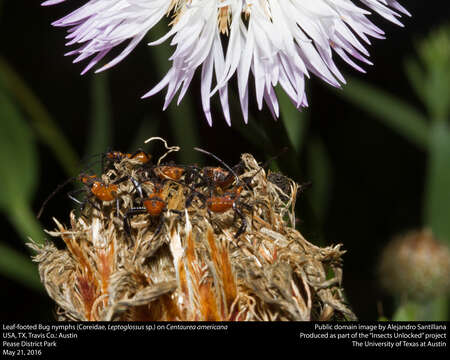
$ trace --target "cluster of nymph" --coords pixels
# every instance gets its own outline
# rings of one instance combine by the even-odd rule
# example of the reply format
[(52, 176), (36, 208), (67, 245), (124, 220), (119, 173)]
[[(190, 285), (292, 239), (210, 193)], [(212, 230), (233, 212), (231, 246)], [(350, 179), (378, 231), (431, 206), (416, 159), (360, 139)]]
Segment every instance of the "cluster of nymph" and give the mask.
[(208, 217), (219, 215), (229, 211), (233, 212), (233, 223), (239, 224), (234, 235), (235, 239), (244, 233), (248, 225), (244, 211), (251, 211), (251, 205), (241, 200), (241, 193), (245, 190), (251, 190), (252, 179), (259, 171), (250, 176), (242, 177), (245, 170), (242, 160), (231, 167), (215, 155), (203, 149), (195, 149), (215, 159), (222, 166), (180, 165), (173, 162), (152, 162), (152, 155), (141, 149), (131, 153), (116, 151), (107, 151), (101, 155), (102, 172), (100, 176), (83, 172), (76, 177), (68, 180), (47, 198), (38, 215), (40, 217), (47, 201), (69, 182), (77, 179), (82, 186), (68, 193), (68, 197), (78, 205), (82, 214), (88, 215), (93, 211), (103, 212), (107, 209), (115, 219), (115, 223), (121, 224), (126, 235), (131, 239), (133, 238), (133, 219), (140, 215), (146, 215), (147, 223), (153, 231), (154, 237), (159, 235), (168, 214), (175, 214), (181, 217), (191, 208), (204, 209)]

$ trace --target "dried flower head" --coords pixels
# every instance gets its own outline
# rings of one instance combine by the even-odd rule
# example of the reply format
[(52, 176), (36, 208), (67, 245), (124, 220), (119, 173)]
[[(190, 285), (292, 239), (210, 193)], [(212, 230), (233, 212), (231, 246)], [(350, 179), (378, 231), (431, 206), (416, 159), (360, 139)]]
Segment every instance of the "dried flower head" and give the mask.
[[(49, 295), (57, 303), (59, 320), (212, 320), (247, 321), (356, 319), (343, 300), (341, 245), (322, 248), (309, 243), (294, 226), (295, 220), (294, 209), (299, 185), (286, 177), (284, 191), (274, 183), (269, 181), (265, 171), (250, 154), (243, 154), (239, 179), (226, 190), (214, 189), (200, 181), (195, 186), (186, 178), (189, 168), (175, 181), (168, 179), (170, 172), (166, 171), (166, 180), (159, 183), (155, 181), (141, 181), (142, 191), (154, 195), (156, 183), (158, 199), (163, 199), (166, 205), (161, 224), (149, 213), (141, 212), (130, 217), (130, 232), (125, 231), (123, 219), (140, 199), (134, 182), (126, 181), (117, 184), (120, 203), (118, 211), (114, 201), (93, 206), (89, 202), (80, 217), (71, 212), (69, 226), (64, 226), (55, 219), (56, 229), (47, 233), (64, 241), (66, 247), (60, 250), (50, 241), (42, 246), (30, 244), (37, 254), (33, 259), (38, 263), (41, 279)], [(104, 183), (127, 176), (139, 179), (144, 168), (128, 157), (124, 157), (102, 175)], [(214, 211), (211, 202), (219, 198), (223, 199), (242, 187), (234, 206), (225, 211)], [(187, 198), (196, 191), (195, 195), (186, 207)], [(240, 206), (241, 216), (237, 216), (236, 207)], [(245, 229), (236, 236), (245, 222)], [(202, 194), (209, 196), (202, 202)], [(216, 198), (208, 195), (213, 190)]]
[[(358, 71), (364, 71), (357, 62), (371, 64), (365, 44), (370, 45), (369, 37), (384, 38), (384, 32), (369, 20), (370, 9), (397, 25), (401, 25), (398, 19), (402, 14), (410, 15), (396, 0), (359, 0), (366, 8), (359, 7), (349, 0), (115, 0), (89, 0), (86, 4), (53, 24), (62, 27), (69, 27), (68, 45), (82, 45), (66, 55), (76, 55), (75, 63), (93, 57), (82, 73), (92, 68), (114, 48), (128, 41), (122, 52), (96, 71), (102, 71), (112, 67), (125, 58), (157, 23), (166, 15), (172, 17), (171, 27), (161, 39), (152, 42), (148, 45), (157, 45), (172, 37), (171, 45), (177, 47), (170, 59), (173, 65), (161, 82), (143, 96), (151, 96), (168, 87), (164, 108), (166, 108), (179, 91), (178, 104), (184, 96), (197, 69), (201, 66), (201, 92), (203, 109), (209, 124), (212, 125), (210, 98), (218, 91), (226, 122), (231, 125), (227, 85), (229, 80), (236, 74), (240, 99), (244, 120), (248, 119), (249, 75), (253, 74), (259, 110), (266, 103), (274, 116), (278, 116), (279, 108), (274, 88), (278, 83), (289, 96), (298, 109), (308, 105), (305, 93), (305, 79), (314, 74), (333, 86), (339, 87), (345, 80), (336, 65), (333, 56), (337, 55)], [(66, 0), (47, 0), (42, 5), (52, 5)]]
[(384, 288), (392, 294), (404, 298), (415, 300), (428, 300), (440, 295), (447, 294), (450, 290), (450, 252), (447, 246), (437, 241), (429, 230), (411, 232), (405, 235), (397, 237), (390, 242), (383, 252), (380, 260), (379, 269), (380, 280)]

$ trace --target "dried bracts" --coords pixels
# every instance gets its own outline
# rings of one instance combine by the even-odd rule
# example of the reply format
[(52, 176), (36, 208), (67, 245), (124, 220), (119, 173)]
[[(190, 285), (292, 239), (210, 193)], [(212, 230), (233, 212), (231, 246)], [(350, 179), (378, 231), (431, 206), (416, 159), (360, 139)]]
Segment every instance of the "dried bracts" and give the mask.
[(79, 177), (84, 187), (84, 198), (78, 198), (80, 213), (70, 212), (70, 225), (64, 225), (55, 219), (56, 229), (47, 233), (53, 237), (62, 239), (64, 246), (57, 247), (52, 240), (42, 246), (33, 243), (29, 244), (37, 253), (34, 259), (38, 263), (41, 279), (50, 297), (56, 302), (58, 319), (62, 320), (203, 321), (247, 321), (356, 319), (344, 302), (342, 286), (342, 245), (322, 248), (309, 243), (295, 227), (295, 205), (300, 185), (284, 176), (284, 183), (269, 180), (281, 178), (270, 174), (249, 154), (243, 154), (238, 165), (229, 166), (210, 157), (211, 166), (203, 167), (163, 163), (161, 158), (155, 163), (137, 152), (123, 156), (108, 154), (104, 158), (103, 172), (99, 177), (85, 174)]

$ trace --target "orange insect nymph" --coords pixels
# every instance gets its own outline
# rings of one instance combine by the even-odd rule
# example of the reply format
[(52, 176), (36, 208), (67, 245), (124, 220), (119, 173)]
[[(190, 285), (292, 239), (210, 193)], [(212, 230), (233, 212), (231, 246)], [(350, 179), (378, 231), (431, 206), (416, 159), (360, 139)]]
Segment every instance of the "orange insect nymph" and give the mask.
[[(120, 160), (128, 156), (125, 154), (119, 151), (109, 151), (111, 152), (107, 152), (106, 155), (107, 158), (113, 160)], [(127, 154), (130, 155), (132, 154)]]
[(115, 199), (117, 194), (118, 188), (118, 186), (113, 184), (109, 185), (107, 185), (99, 181), (95, 181), (92, 185), (91, 187), (91, 191), (94, 196), (98, 199), (102, 201), (111, 201)]
[(203, 170), (207, 178), (211, 181), (213, 185), (222, 188), (220, 189), (224, 189), (228, 187), (232, 184), (235, 179), (235, 178), (234, 174), (220, 167), (205, 167)]
[[(151, 219), (155, 219), (158, 221), (156, 227), (154, 231), (154, 236), (157, 236), (160, 232), (163, 226), (164, 222), (164, 212), (171, 212), (176, 213), (180, 215), (182, 212), (174, 209), (167, 209), (167, 203), (164, 199), (164, 194), (162, 186), (155, 186), (154, 192), (147, 197), (142, 199), (142, 207), (134, 207), (128, 210), (125, 215), (124, 220), (124, 229), (127, 234), (131, 237), (131, 227), (130, 218), (136, 215), (145, 214), (150, 215)], [(153, 220), (150, 222), (154, 222)]]
[(129, 159), (136, 160), (144, 164), (148, 163), (151, 159), (151, 155), (143, 151), (140, 151), (133, 154), (127, 154), (127, 156)]
[(182, 177), (185, 171), (183, 167), (167, 165), (162, 165), (154, 168), (154, 172), (159, 178), (163, 180), (166, 179), (177, 181)]
[(166, 207), (166, 202), (159, 197), (158, 194), (153, 194), (148, 197), (148, 198), (143, 200), (143, 204), (148, 213), (149, 214), (154, 217), (160, 216), (165, 209)]
[(220, 196), (212, 196), (206, 199), (206, 203), (209, 210), (216, 213), (222, 213), (234, 207), (234, 203), (235, 204), (243, 188), (244, 187), (240, 186), (234, 191), (225, 194)]
[(94, 173), (94, 175), (80, 175), (80, 178), (79, 178), (82, 183), (89, 185), (89, 183), (93, 183), (91, 182), (97, 179), (97, 177)]

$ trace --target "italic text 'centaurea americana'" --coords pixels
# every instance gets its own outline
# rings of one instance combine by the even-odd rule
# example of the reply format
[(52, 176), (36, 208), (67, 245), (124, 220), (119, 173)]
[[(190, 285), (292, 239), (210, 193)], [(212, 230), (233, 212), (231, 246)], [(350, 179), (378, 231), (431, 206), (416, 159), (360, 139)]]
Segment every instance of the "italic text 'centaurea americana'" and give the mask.
[[(79, 46), (66, 55), (76, 55), (75, 62), (91, 58), (82, 73), (86, 72), (96, 65), (115, 47), (125, 43), (123, 50), (95, 72), (106, 70), (123, 60), (165, 16), (171, 16), (170, 27), (163, 37), (148, 44), (154, 46), (170, 39), (175, 50), (170, 58), (172, 66), (162, 80), (142, 97), (152, 96), (167, 87), (164, 110), (178, 93), (177, 103), (181, 102), (199, 66), (201, 74), (201, 96), (203, 109), (208, 123), (212, 125), (210, 98), (218, 93), (226, 122), (231, 124), (228, 96), (228, 82), (236, 75), (238, 92), (244, 120), (248, 120), (249, 83), (250, 73), (253, 77), (257, 105), (261, 111), (264, 101), (275, 117), (279, 116), (279, 107), (274, 87), (280, 85), (298, 109), (308, 106), (305, 90), (305, 80), (312, 73), (333, 86), (338, 87), (346, 81), (333, 60), (336, 55), (359, 71), (364, 71), (360, 63), (371, 64), (366, 46), (370, 44), (370, 38), (384, 38), (384, 32), (369, 19), (372, 11), (398, 25), (402, 25), (399, 20), (402, 14), (409, 15), (408, 11), (395, 0), (359, 0), (357, 7), (356, 1), (344, 0), (91, 0), (73, 12), (53, 23), (54, 26), (69, 27), (67, 45)], [(67, 0), (47, 0), (42, 5), (53, 5)]]

